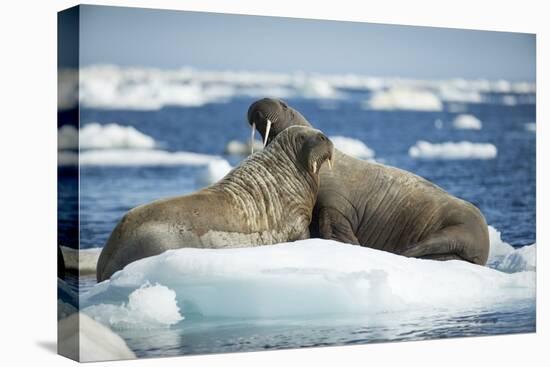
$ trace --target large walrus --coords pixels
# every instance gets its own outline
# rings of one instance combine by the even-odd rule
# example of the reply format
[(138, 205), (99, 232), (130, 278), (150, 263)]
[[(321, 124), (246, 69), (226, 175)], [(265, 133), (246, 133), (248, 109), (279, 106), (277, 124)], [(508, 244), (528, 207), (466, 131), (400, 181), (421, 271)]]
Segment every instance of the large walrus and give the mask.
[(112, 274), (131, 262), (172, 249), (186, 247), (209, 248), (229, 248), (271, 244), (309, 238), (309, 227), (319, 185), (319, 170), (326, 160), (330, 166), (333, 153), (333, 146), (329, 139), (319, 131), (309, 127), (297, 126), (285, 130), (274, 139), (268, 148), (250, 156), (218, 182), (193, 194), (160, 200), (134, 208), (125, 214), (113, 231), (98, 260), (97, 271), (98, 282), (108, 279)]
[[(365, 246), (413, 257), (443, 260), (457, 259), (485, 265), (488, 257), (489, 247), (488, 227), (483, 215), (474, 205), (451, 195), (436, 185), (412, 173), (392, 167), (353, 158), (335, 149), (333, 170), (321, 169), (320, 187), (310, 229), (312, 236)], [(248, 119), (253, 131), (257, 129), (264, 139), (264, 146), (290, 126), (312, 126), (298, 111), (279, 100), (265, 98), (252, 103), (248, 111)]]

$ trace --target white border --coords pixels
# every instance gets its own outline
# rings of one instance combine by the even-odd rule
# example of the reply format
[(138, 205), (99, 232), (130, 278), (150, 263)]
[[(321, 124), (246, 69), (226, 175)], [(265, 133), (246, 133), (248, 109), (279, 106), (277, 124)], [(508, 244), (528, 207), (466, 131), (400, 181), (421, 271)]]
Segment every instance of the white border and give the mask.
[[(26, 1), (2, 3), (0, 26), (2, 61), (0, 84), (2, 91), (1, 135), (2, 253), (2, 299), (1, 318), (2, 352), (0, 358), (3, 365), (68, 365), (73, 363), (53, 353), (56, 336), (55, 254), (56, 224), (56, 11), (72, 6), (77, 2), (48, 0), (33, 3)], [(141, 360), (137, 362), (117, 362), (116, 366), (192, 366), (196, 365), (253, 366), (309, 365), (330, 366), (387, 366), (398, 365), (448, 366), (483, 365), (510, 366), (526, 365), (537, 366), (547, 363), (548, 314), (547, 287), (543, 280), (547, 260), (548, 226), (543, 225), (548, 219), (548, 172), (541, 163), (549, 155), (546, 128), (550, 120), (549, 114), (548, 69), (542, 69), (542, 65), (550, 65), (550, 35), (544, 1), (524, 0), (507, 4), (501, 1), (453, 0), (377, 1), (371, 4), (364, 1), (339, 0), (328, 3), (285, 0), (257, 1), (248, 0), (220, 1), (206, 0), (172, 1), (162, 0), (120, 1), (90, 1), (96, 4), (298, 17), (376, 22), (381, 23), (438, 26), (537, 33), (537, 192), (538, 287), (538, 330), (536, 334), (398, 343), (282, 351)], [(98, 362), (97, 366), (111, 364)]]

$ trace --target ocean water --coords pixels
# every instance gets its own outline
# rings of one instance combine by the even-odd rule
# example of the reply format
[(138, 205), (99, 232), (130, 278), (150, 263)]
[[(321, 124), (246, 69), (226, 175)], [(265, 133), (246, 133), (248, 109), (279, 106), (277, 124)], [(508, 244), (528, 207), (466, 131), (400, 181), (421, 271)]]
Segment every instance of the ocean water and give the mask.
[[(460, 109), (447, 107), (440, 111), (366, 110), (361, 103), (369, 94), (348, 91), (348, 98), (326, 101), (318, 99), (290, 98), (285, 100), (308, 118), (313, 125), (329, 135), (339, 135), (360, 140), (374, 150), (376, 161), (411, 171), (435, 183), (452, 194), (471, 202), (481, 209), (489, 224), (499, 230), (504, 241), (517, 248), (536, 243), (535, 211), (536, 173), (536, 134), (525, 126), (535, 120), (535, 104), (474, 103), (461, 105)], [(322, 317), (234, 318), (189, 318), (167, 328), (117, 330), (139, 357), (245, 351), (354, 344), (529, 332), (535, 332), (535, 306), (533, 298), (520, 302), (470, 308), (459, 312), (443, 309), (424, 314), (418, 311), (383, 312), (374, 316), (326, 315)], [(129, 209), (159, 198), (190, 193), (205, 185), (199, 178), (204, 167), (197, 165), (151, 166), (115, 166), (87, 165), (80, 168), (80, 248), (102, 247), (119, 219)], [(82, 107), (80, 111), (81, 127), (94, 122), (131, 126), (154, 139), (159, 149), (170, 152), (186, 151), (220, 156), (235, 166), (242, 157), (224, 155), (225, 147), (230, 140), (247, 141), (250, 131), (246, 119), (246, 111), (255, 98), (238, 97), (219, 103), (210, 103), (195, 107), (167, 106), (157, 110), (106, 109)], [(495, 159), (415, 159), (409, 155), (409, 148), (422, 140), (436, 143), (465, 141), (492, 144), (499, 150)], [(462, 113), (474, 114), (483, 124), (482, 130), (464, 130), (453, 128), (453, 118)], [(77, 248), (72, 227), (60, 225), (60, 237), (63, 245)], [(61, 208), (74, 208), (78, 201), (75, 190), (64, 190)], [(63, 167), (60, 171), (60, 187), (73, 188), (74, 184), (64, 173), (75, 168)], [(78, 280), (82, 292), (93, 287), (95, 283), (94, 277), (82, 277)], [(72, 210), (60, 211), (60, 221), (70, 221)]]

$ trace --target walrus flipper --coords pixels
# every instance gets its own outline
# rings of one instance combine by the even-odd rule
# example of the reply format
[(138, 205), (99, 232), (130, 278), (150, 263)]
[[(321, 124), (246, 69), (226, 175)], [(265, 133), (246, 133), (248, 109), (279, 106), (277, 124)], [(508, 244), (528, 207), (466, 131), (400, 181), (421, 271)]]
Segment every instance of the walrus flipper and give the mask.
[(331, 208), (326, 207), (319, 210), (319, 236), (324, 239), (328, 239), (355, 245), (361, 245), (354, 232), (350, 222), (339, 212)]
[(469, 237), (464, 235), (465, 231), (462, 225), (455, 225), (443, 229), (431, 235), (419, 243), (409, 246), (399, 254), (404, 256), (437, 260), (461, 260), (470, 262), (476, 264), (484, 264), (485, 260), (473, 254), (477, 251), (470, 251), (475, 246)]

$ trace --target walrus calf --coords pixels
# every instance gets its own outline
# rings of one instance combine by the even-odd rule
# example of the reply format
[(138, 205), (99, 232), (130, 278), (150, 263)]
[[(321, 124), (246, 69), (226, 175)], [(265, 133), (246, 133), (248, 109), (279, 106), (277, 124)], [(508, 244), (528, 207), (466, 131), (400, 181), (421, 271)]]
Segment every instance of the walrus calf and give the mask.
[(97, 268), (97, 281), (101, 282), (126, 265), (139, 259), (159, 254), (166, 250), (186, 247), (209, 248), (225, 248), (264, 245), (309, 238), (309, 226), (319, 186), (319, 171), (326, 160), (331, 165), (333, 146), (329, 139), (319, 131), (308, 127), (297, 126), (280, 133), (266, 149), (250, 156), (218, 182), (193, 194), (160, 200), (134, 208), (125, 215), (114, 229), (99, 257)]
[[(483, 265), (487, 262), (489, 250), (488, 228), (484, 217), (474, 205), (451, 195), (432, 183), (412, 173), (392, 167), (353, 158), (335, 149), (334, 158), (335, 168), (331, 171), (321, 168), (320, 187), (310, 229), (312, 236), (365, 246), (411, 257), (445, 260), (457, 259)], [(298, 111), (279, 100), (265, 98), (252, 103), (248, 111), (248, 120), (253, 130), (257, 129), (264, 139), (264, 146), (290, 126), (312, 126)]]

